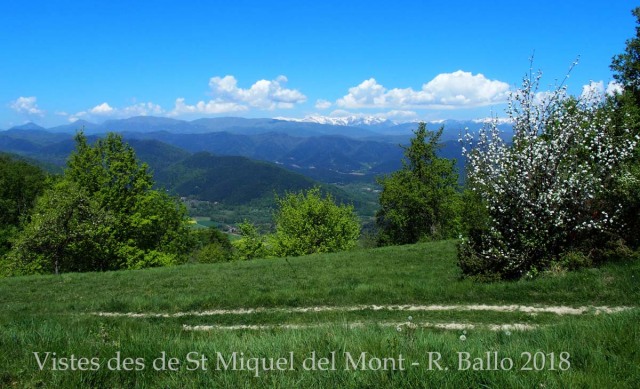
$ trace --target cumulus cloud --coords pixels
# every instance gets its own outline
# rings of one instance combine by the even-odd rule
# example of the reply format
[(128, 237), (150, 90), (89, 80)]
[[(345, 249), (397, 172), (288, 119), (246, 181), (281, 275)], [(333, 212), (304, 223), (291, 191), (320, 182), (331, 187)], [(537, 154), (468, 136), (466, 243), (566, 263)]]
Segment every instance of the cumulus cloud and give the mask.
[(112, 115), (115, 110), (107, 103), (105, 102), (101, 104), (96, 106), (89, 110), (89, 113), (96, 115), (106, 115), (104, 116)]
[(29, 97), (20, 97), (14, 101), (10, 103), (10, 108), (21, 114), (34, 115), (40, 116), (44, 115), (44, 111), (40, 109), (37, 104), (37, 99), (34, 95)]
[(329, 101), (323, 99), (319, 99), (316, 101), (315, 108), (318, 109), (322, 110), (330, 108), (332, 105), (333, 104)]
[(607, 86), (606, 90), (606, 94), (611, 96), (617, 94), (621, 94), (623, 91), (623, 85), (614, 81), (610, 81)]
[(151, 102), (134, 104), (123, 108), (115, 108), (110, 106), (107, 102), (103, 102), (103, 103), (85, 111), (81, 111), (67, 116), (70, 122), (74, 122), (80, 119), (90, 120), (94, 118), (126, 118), (134, 116), (163, 115), (165, 112), (160, 105)]
[(233, 102), (226, 102), (211, 100), (207, 102), (200, 101), (194, 105), (187, 105), (184, 98), (178, 98), (176, 100), (174, 109), (169, 114), (169, 116), (177, 116), (187, 114), (216, 114), (223, 113), (244, 111), (249, 110), (247, 106), (238, 104)]
[(538, 105), (545, 104), (547, 104), (550, 100), (554, 98), (555, 93), (552, 91), (542, 91), (540, 92), (536, 92), (534, 96), (534, 103)]
[(382, 117), (392, 120), (412, 120), (416, 119), (418, 115), (415, 111), (401, 110), (393, 110), (383, 113), (381, 113)]
[(206, 102), (200, 101), (192, 105), (185, 103), (185, 98), (177, 98), (174, 109), (168, 114), (175, 116), (186, 114), (214, 114), (244, 111), (254, 108), (268, 110), (293, 108), (297, 104), (305, 102), (307, 97), (297, 90), (285, 88), (287, 80), (286, 76), (279, 76), (274, 80), (259, 80), (246, 89), (238, 87), (236, 78), (230, 74), (223, 77), (212, 77), (209, 81), (212, 99)]
[(126, 117), (133, 116), (142, 116), (157, 115), (161, 115), (165, 112), (160, 105), (150, 102), (145, 103), (138, 103), (124, 108), (118, 111), (121, 115)]
[(230, 103), (245, 104), (252, 107), (271, 110), (278, 108), (292, 108), (295, 104), (305, 102), (307, 97), (297, 90), (284, 88), (284, 84), (289, 80), (284, 76), (279, 76), (274, 80), (269, 81), (264, 79), (256, 82), (248, 89), (242, 89), (237, 86), (237, 80), (231, 74), (224, 77), (211, 77), (209, 84), (214, 101), (221, 103)]
[(592, 81), (588, 84), (583, 86), (581, 96), (581, 98), (585, 98), (589, 96), (604, 96), (605, 94), (609, 96), (616, 94), (622, 93), (623, 90), (622, 85), (614, 81), (610, 81), (605, 88), (603, 81)]
[(455, 72), (440, 74), (430, 81), (424, 84), (420, 90), (415, 90), (411, 88), (396, 88), (388, 90), (373, 78), (364, 81), (357, 86), (349, 88), (349, 93), (336, 101), (337, 106), (345, 108), (396, 108), (400, 109), (413, 108), (433, 108), (444, 109), (477, 107), (506, 102), (509, 92), (509, 85), (501, 81), (488, 79), (482, 74), (474, 74), (460, 70)]

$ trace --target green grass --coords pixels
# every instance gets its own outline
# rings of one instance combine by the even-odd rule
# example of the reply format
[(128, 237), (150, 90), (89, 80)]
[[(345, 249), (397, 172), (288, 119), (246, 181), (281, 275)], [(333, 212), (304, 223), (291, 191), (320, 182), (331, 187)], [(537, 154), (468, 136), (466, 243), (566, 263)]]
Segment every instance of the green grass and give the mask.
[[(460, 279), (454, 242), (450, 241), (283, 259), (273, 259), (133, 271), (36, 276), (0, 279), (0, 387), (341, 387), (622, 387), (633, 387), (640, 379), (640, 308), (640, 263), (617, 263), (573, 273), (549, 274), (533, 280), (480, 284)], [(451, 310), (414, 312), (364, 309), (354, 311), (286, 312), (291, 307), (372, 305), (376, 304), (456, 305), (479, 304), (513, 304), (535, 306), (628, 306), (636, 308), (616, 314), (557, 315), (552, 313), (537, 313)], [(216, 351), (228, 357), (234, 352), (243, 352), (247, 358), (294, 356), (295, 371), (250, 371), (214, 370)], [(405, 370), (344, 370), (345, 351), (357, 356), (364, 351), (376, 357), (402, 357), (421, 366), (405, 365)], [(479, 356), (492, 351), (513, 359), (515, 367), (509, 371), (488, 371), (458, 370), (457, 351)], [(33, 353), (50, 351), (61, 357), (98, 358), (101, 365), (97, 371), (53, 371), (50, 364), (41, 371)], [(93, 312), (169, 313), (264, 307), (256, 313), (140, 318), (95, 316)], [(463, 323), (476, 325), (460, 338), (463, 331), (404, 326), (399, 330), (384, 323), (407, 322), (410, 314), (414, 323)], [(336, 371), (305, 371), (301, 363), (313, 352), (325, 357), (336, 351)], [(106, 363), (119, 352), (124, 357), (141, 358), (146, 366), (140, 371), (110, 370)], [(272, 329), (240, 330), (185, 331), (183, 325), (236, 325), (272, 325)], [(151, 363), (163, 352), (182, 361), (177, 371), (155, 371)], [(526, 360), (525, 352), (546, 354), (543, 371), (519, 371)], [(190, 370), (185, 358), (190, 351), (209, 357), (209, 371)], [(530, 331), (489, 331), (487, 324), (521, 323), (538, 326)], [(451, 367), (448, 371), (428, 370), (428, 352), (440, 352), (442, 366)], [(570, 368), (560, 371), (557, 366), (561, 352), (569, 353)], [(282, 324), (309, 325), (301, 329), (278, 328)], [(360, 328), (347, 328), (352, 323), (362, 323)], [(548, 365), (553, 352), (555, 365)]]

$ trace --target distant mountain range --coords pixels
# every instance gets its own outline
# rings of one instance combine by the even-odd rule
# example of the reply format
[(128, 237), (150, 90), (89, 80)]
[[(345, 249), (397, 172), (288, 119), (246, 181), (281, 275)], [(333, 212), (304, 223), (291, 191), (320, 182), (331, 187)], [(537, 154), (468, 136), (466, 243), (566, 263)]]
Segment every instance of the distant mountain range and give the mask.
[[(108, 120), (101, 124), (92, 123), (84, 120), (79, 120), (73, 123), (49, 128), (48, 131), (56, 133), (74, 133), (83, 128), (86, 134), (97, 134), (109, 132), (136, 132), (140, 133), (159, 132), (168, 132), (178, 134), (201, 134), (215, 132), (227, 132), (235, 134), (252, 135), (270, 132), (274, 132), (303, 137), (340, 134), (359, 138), (378, 135), (377, 133), (360, 127), (349, 127), (308, 122), (297, 122), (274, 119), (251, 119), (234, 117), (206, 118), (188, 121), (163, 117), (143, 116), (138, 116), (125, 119)], [(28, 123), (9, 130), (34, 129), (45, 129), (33, 123)]]
[(302, 123), (314, 123), (327, 125), (342, 126), (365, 128), (383, 128), (392, 127), (400, 123), (383, 118), (372, 116), (365, 117), (352, 115), (350, 116), (332, 117), (317, 115), (310, 115), (301, 119), (280, 117), (275, 119), (281, 120)]
[[(376, 177), (393, 172), (401, 167), (403, 151), (399, 144), (407, 144), (418, 123), (398, 123), (378, 118), (343, 118), (331, 120), (321, 117), (310, 117), (300, 120), (227, 118), (211, 118), (188, 121), (159, 117), (142, 116), (119, 120), (112, 120), (99, 124), (83, 121), (46, 129), (32, 122), (0, 132), (0, 151), (10, 152), (58, 166), (63, 166), (70, 152), (74, 149), (73, 134), (82, 127), (86, 134), (93, 137), (112, 131), (120, 133), (138, 152), (142, 152), (141, 159), (148, 162), (161, 176), (169, 188), (185, 188), (190, 186), (173, 178), (181, 176), (168, 172), (172, 165), (188, 159), (199, 153), (209, 153), (209, 158), (199, 154), (197, 160), (203, 164), (223, 165), (228, 162), (216, 157), (242, 157), (271, 163), (273, 168), (284, 169), (324, 183), (374, 182)], [(474, 132), (483, 125), (482, 121), (442, 121), (428, 123), (427, 128), (434, 130), (445, 127), (440, 155), (457, 160), (459, 171), (463, 170), (461, 150), (457, 140), (464, 127)], [(277, 175), (272, 168), (266, 169), (264, 165), (254, 166), (243, 160), (235, 160), (233, 165), (249, 171), (235, 173), (247, 180), (259, 180), (250, 176), (250, 170), (267, 172), (272, 179)], [(209, 181), (232, 183), (205, 171), (200, 177)], [(507, 122), (500, 125), (507, 134), (512, 130)], [(201, 193), (220, 193), (213, 190), (208, 192), (200, 187)], [(233, 175), (233, 168), (224, 170)], [(292, 177), (282, 173), (282, 177)], [(195, 189), (188, 192), (195, 194)]]
[[(133, 147), (139, 160), (148, 164), (158, 187), (167, 189), (172, 193), (180, 196), (213, 202), (218, 202), (230, 205), (244, 205), (258, 202), (263, 205), (274, 203), (274, 193), (281, 195), (287, 192), (292, 192), (319, 186), (325, 192), (331, 193), (339, 201), (353, 204), (358, 208), (365, 205), (360, 199), (346, 193), (337, 187), (319, 182), (296, 172), (291, 171), (272, 163), (262, 162), (239, 156), (215, 156), (207, 152), (192, 153), (156, 140), (127, 139), (126, 141)], [(0, 132), (0, 154), (6, 154), (15, 159), (21, 159), (54, 173), (60, 173), (66, 160), (75, 147), (75, 143), (70, 134), (64, 134), (65, 140), (38, 146), (27, 141), (31, 145), (30, 152), (10, 153), (4, 138)], [(89, 142), (96, 141), (97, 135), (88, 136)], [(33, 130), (41, 135), (43, 131)]]
[[(84, 120), (79, 120), (73, 123), (45, 129), (53, 133), (74, 133), (83, 128), (86, 134), (98, 134), (110, 132), (121, 132), (150, 133), (165, 132), (176, 134), (205, 134), (215, 132), (224, 132), (241, 135), (257, 135), (269, 133), (276, 133), (299, 137), (313, 137), (328, 135), (338, 135), (353, 138), (397, 142), (399, 136), (407, 139), (418, 126), (417, 122), (400, 123), (376, 117), (360, 117), (356, 116), (338, 117), (310, 116), (300, 119), (277, 118), (273, 119), (263, 118), (253, 119), (234, 117), (206, 118), (188, 121), (163, 117), (139, 116), (125, 119), (109, 120), (101, 124), (92, 123)], [(433, 130), (444, 125), (443, 141), (457, 139), (460, 132), (467, 128), (473, 132), (482, 127), (484, 120), (459, 121), (455, 120), (429, 121), (427, 126)], [(12, 128), (8, 131), (31, 130), (46, 130), (35, 123), (28, 123)], [(501, 122), (500, 126), (502, 131), (511, 132), (511, 127), (508, 122)]]

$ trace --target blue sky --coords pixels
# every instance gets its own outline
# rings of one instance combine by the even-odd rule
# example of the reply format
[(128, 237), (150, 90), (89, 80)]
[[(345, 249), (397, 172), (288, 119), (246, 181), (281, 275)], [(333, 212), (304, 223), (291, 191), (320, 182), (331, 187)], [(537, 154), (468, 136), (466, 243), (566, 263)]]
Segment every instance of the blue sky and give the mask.
[(609, 66), (613, 55), (623, 52), (626, 40), (635, 34), (635, 21), (630, 12), (637, 4), (632, 1), (543, 1), (529, 2), (503, 1), (276, 1), (48, 1), (4, 1), (0, 7), (0, 130), (30, 121), (49, 127), (83, 119), (95, 122), (138, 115), (152, 115), (188, 119), (222, 116), (279, 117), (370, 115), (399, 120), (473, 119), (503, 113), (507, 92), (517, 86), (529, 68), (529, 58), (535, 52), (534, 67), (543, 71), (543, 88), (549, 88), (562, 79), (577, 56), (581, 58), (568, 81), (570, 93), (579, 95), (584, 85), (600, 81), (605, 90), (612, 78)]

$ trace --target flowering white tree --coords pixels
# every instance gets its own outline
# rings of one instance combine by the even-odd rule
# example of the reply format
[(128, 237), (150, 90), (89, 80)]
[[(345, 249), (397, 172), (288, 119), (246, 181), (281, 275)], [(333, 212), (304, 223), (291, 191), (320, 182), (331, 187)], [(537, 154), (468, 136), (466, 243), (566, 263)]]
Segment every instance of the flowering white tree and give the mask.
[(604, 106), (604, 97), (593, 92), (585, 94), (578, 99), (568, 96), (564, 86), (552, 92), (538, 92), (541, 74), (525, 77), (522, 87), (512, 94), (507, 112), (513, 124), (513, 136), (510, 144), (502, 139), (496, 120), (484, 127), (476, 137), (467, 131), (463, 139), (463, 153), (467, 160), (467, 184), (480, 198), (488, 213), (488, 228), (478, 236), (472, 236), (461, 244), (460, 265), (465, 273), (493, 273), (505, 278), (519, 277), (529, 270), (544, 267), (546, 261), (595, 235), (618, 228), (616, 216), (622, 205), (610, 206), (604, 199), (617, 173), (620, 163), (631, 156), (637, 140), (619, 135), (620, 131), (613, 128), (611, 116)]

